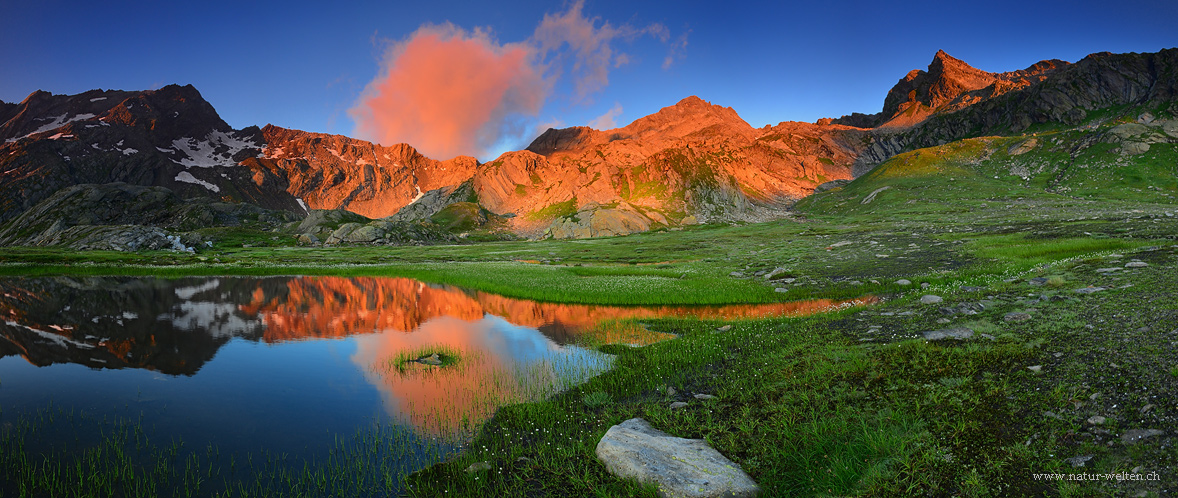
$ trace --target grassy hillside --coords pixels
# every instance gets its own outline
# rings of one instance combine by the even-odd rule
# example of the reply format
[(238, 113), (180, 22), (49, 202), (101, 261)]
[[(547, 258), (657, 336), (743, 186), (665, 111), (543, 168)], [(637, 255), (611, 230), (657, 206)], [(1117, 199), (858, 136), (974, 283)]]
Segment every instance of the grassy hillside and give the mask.
[[(7, 275), (80, 274), (279, 274), (398, 275), (461, 285), (517, 297), (569, 302), (622, 304), (755, 303), (822, 297), (878, 296), (882, 303), (817, 317), (726, 321), (689, 319), (644, 320), (640, 325), (678, 338), (639, 348), (587, 343), (618, 356), (614, 369), (549, 400), (504, 407), (458, 457), (408, 477), (406, 490), (413, 496), (655, 496), (655, 489), (616, 479), (594, 458), (594, 446), (610, 426), (637, 415), (672, 435), (704, 439), (739, 464), (771, 495), (876, 496), (1162, 495), (1174, 492), (1178, 414), (1178, 305), (1178, 210), (1174, 144), (1157, 142), (1135, 155), (1119, 151), (1143, 136), (1112, 131), (1125, 123), (1109, 121), (1088, 132), (1058, 131), (1025, 136), (975, 138), (899, 155), (850, 184), (799, 202), (797, 218), (759, 224), (691, 227), (614, 238), (421, 247), (307, 248), (280, 239), (260, 248), (235, 231), (199, 254), (76, 252), (54, 249), (0, 248), (0, 273)], [(250, 483), (205, 483), (232, 496), (356, 494), (353, 483), (390, 482), (363, 464), (364, 445), (382, 445), (380, 438), (361, 437), (344, 464), (325, 454), (326, 466), (268, 471)], [(20, 448), (8, 445), (5, 471), (12, 480), (82, 482), (69, 473), (94, 474), (82, 464), (49, 476), (21, 465)], [(1036, 474), (1081, 472), (1161, 475), (1161, 480), (1115, 481), (1052, 480)], [(925, 331), (968, 328), (969, 340), (925, 340)], [(163, 487), (184, 481), (179, 467), (174, 481), (164, 469), (152, 475)], [(489, 462), (490, 470), (466, 472), (476, 462)], [(942, 297), (940, 303), (922, 304), (925, 295)], [(200, 468), (216, 469), (217, 462), (201, 460)], [(687, 408), (670, 409), (672, 401), (688, 402)]]

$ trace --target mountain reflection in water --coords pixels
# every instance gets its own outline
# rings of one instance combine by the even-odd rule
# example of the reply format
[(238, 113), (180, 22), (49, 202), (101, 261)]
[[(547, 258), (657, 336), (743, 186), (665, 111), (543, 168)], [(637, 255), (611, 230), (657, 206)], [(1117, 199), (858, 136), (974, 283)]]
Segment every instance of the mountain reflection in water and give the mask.
[[(233, 277), (168, 279), (113, 277), (0, 278), (0, 358), (19, 355), (35, 366), (71, 363), (90, 367), (93, 376), (112, 369), (144, 369), (174, 376), (193, 377), (234, 338), (272, 346), (254, 353), (280, 359), (285, 344), (318, 339), (344, 339), (356, 345), (348, 360), (379, 393), (386, 414), (431, 434), (453, 433), (485, 419), (501, 404), (543, 396), (583, 380), (607, 367), (609, 356), (573, 346), (587, 338), (596, 343), (650, 344), (671, 337), (622, 319), (685, 316), (708, 318), (743, 318), (809, 314), (831, 310), (848, 303), (826, 300), (775, 304), (708, 307), (623, 307), (541, 303), (401, 278), (358, 277)], [(452, 366), (436, 367), (405, 363), (406, 355), (444, 351), (460, 360)], [(221, 362), (236, 361), (244, 379), (268, 374), (235, 354)], [(34, 383), (36, 379), (10, 379)]]

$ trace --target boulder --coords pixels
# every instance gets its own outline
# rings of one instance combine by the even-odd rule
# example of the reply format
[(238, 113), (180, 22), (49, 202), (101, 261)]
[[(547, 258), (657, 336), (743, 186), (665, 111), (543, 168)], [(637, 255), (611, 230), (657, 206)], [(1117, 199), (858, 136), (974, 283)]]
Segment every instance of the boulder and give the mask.
[(556, 239), (597, 237), (622, 235), (649, 230), (652, 221), (625, 202), (614, 208), (606, 208), (595, 205), (587, 205), (574, 215), (558, 218), (553, 221), (549, 229), (551, 236)]
[(641, 482), (657, 484), (661, 497), (751, 497), (759, 493), (759, 487), (740, 467), (709, 446), (704, 440), (677, 438), (654, 428), (642, 418), (633, 418), (611, 427), (596, 446), (596, 455), (610, 473), (620, 477), (636, 479)]
[(936, 340), (951, 339), (964, 340), (972, 338), (974, 331), (965, 327), (953, 327), (955, 328), (941, 329), (932, 331), (928, 331), (923, 333), (924, 338), (931, 341)]

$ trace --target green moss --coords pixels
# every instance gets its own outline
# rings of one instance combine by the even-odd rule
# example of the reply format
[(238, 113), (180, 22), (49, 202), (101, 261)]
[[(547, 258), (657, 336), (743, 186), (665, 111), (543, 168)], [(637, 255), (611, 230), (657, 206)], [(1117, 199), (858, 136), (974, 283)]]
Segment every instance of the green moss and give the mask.
[(488, 217), (482, 208), (476, 204), (468, 202), (452, 203), (430, 217), (430, 220), (444, 229), (456, 231), (468, 231), (481, 226)]
[(577, 211), (577, 200), (574, 196), (573, 198), (563, 202), (550, 205), (536, 211), (527, 214), (525, 218), (530, 221), (544, 221), (574, 215)]

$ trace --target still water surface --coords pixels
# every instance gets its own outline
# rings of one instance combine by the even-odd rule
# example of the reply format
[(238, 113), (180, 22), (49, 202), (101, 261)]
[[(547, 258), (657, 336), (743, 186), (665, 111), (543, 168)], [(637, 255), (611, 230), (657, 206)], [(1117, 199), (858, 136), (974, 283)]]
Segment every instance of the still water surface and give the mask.
[[(136, 416), (155, 438), (179, 439), (196, 448), (212, 444), (227, 452), (273, 451), (299, 455), (321, 451), (338, 438), (378, 422), (407, 428), (421, 437), (459, 444), (503, 403), (544, 397), (607, 369), (612, 357), (575, 344), (609, 342), (647, 344), (671, 337), (619, 319), (676, 316), (728, 318), (811, 314), (843, 305), (829, 301), (712, 307), (615, 307), (541, 303), (398, 278), (286, 277), (167, 278), (0, 278), (0, 428), (49, 406), (103, 416)], [(440, 367), (411, 361), (435, 351), (459, 362)]]

